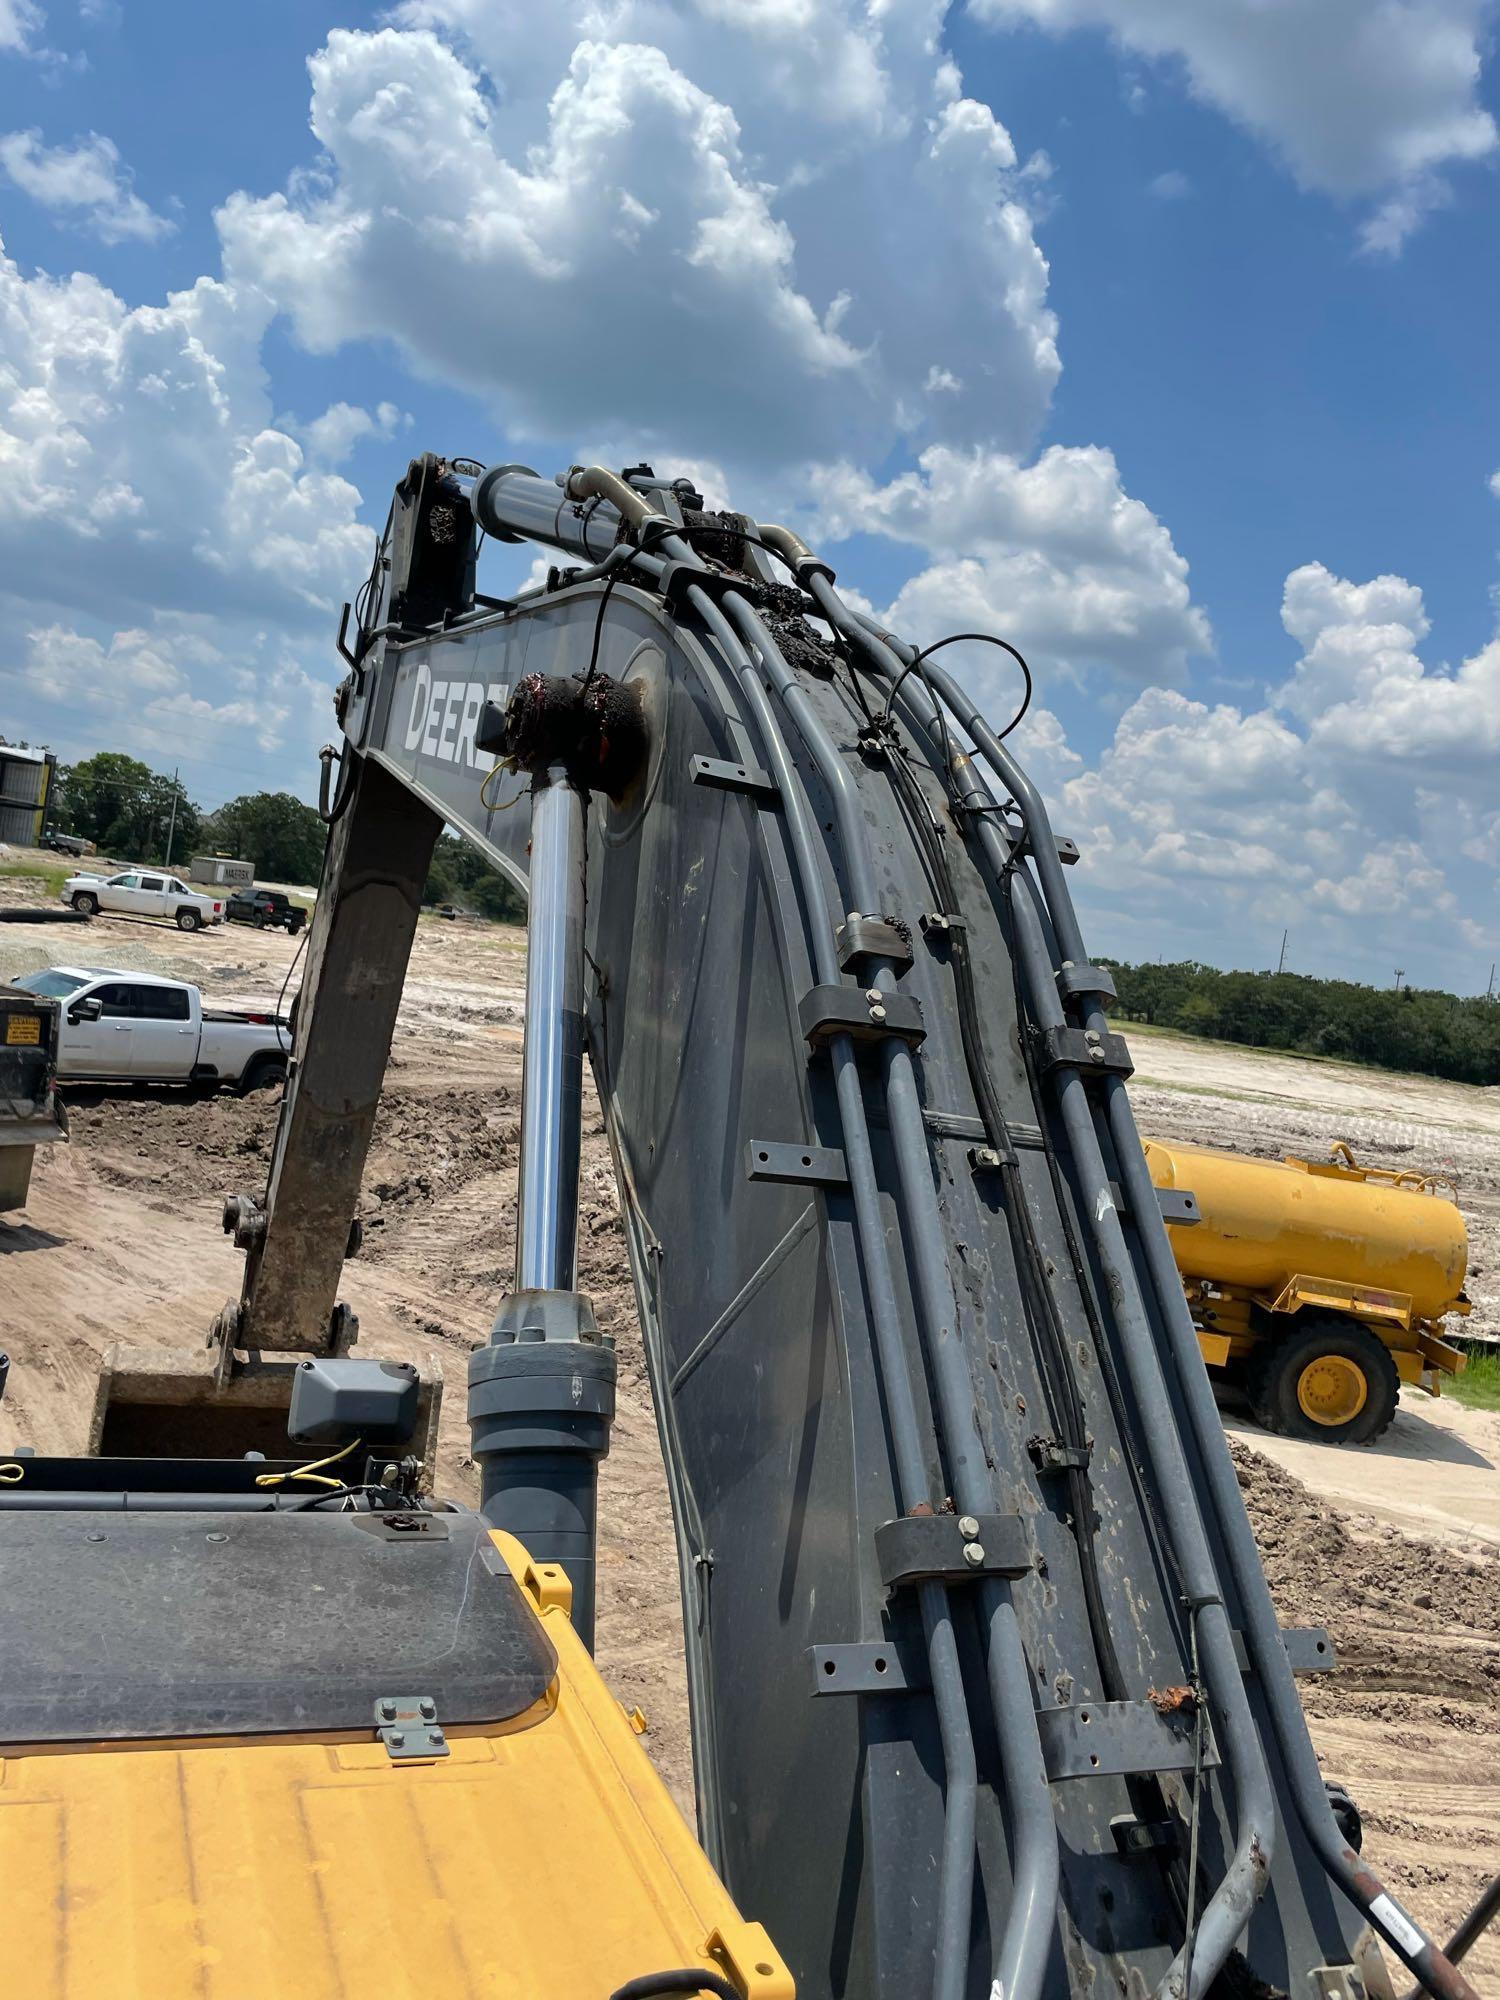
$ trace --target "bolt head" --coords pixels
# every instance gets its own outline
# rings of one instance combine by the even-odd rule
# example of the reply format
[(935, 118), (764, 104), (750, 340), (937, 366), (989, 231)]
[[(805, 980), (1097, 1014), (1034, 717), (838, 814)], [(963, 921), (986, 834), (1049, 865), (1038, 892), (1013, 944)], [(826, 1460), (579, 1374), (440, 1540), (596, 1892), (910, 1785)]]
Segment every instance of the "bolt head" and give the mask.
[(887, 1011), (883, 1005), (877, 1004), (871, 1004), (868, 1011), (870, 1020), (877, 1025), (883, 1023), (887, 1017)]
[(977, 1518), (970, 1515), (960, 1517), (957, 1525), (960, 1533), (966, 1540), (971, 1541), (975, 1540), (979, 1533), (979, 1524)]
[(866, 999), (872, 1005), (880, 1003), (882, 999), (882, 994), (881, 990), (873, 987), (866, 991)]
[(1099, 1047), (1092, 1047), (1089, 1052), (1091, 1061), (1097, 1064), (1101, 1064), (1105, 1061), (1104, 1051)]
[(395, 1718), (397, 1711), (397, 1706), (394, 1700), (385, 1699), (380, 1702), (380, 1713), (383, 1719), (389, 1721)]
[(390, 1730), (389, 1735), (389, 1741), (392, 1747), (399, 1748), (403, 1747), (406, 1740), (404, 1732), (399, 1730)]
[(963, 1552), (965, 1562), (972, 1568), (976, 1569), (982, 1566), (985, 1560), (985, 1552), (981, 1544), (973, 1540), (966, 1542)]
[(433, 1700), (424, 1697), (419, 1704), (420, 1714), (426, 1719), (432, 1719), (435, 1715), (435, 1704)]

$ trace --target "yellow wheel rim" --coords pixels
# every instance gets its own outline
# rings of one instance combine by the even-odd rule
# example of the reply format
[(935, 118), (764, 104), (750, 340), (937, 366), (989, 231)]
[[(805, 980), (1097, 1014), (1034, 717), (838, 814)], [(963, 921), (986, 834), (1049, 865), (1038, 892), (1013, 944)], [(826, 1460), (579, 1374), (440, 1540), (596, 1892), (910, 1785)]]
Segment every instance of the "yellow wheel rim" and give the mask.
[(1355, 1361), (1341, 1355), (1331, 1353), (1317, 1356), (1302, 1370), (1297, 1383), (1298, 1404), (1304, 1416), (1323, 1427), (1340, 1427), (1354, 1420), (1365, 1406), (1369, 1393), (1368, 1380), (1362, 1367)]

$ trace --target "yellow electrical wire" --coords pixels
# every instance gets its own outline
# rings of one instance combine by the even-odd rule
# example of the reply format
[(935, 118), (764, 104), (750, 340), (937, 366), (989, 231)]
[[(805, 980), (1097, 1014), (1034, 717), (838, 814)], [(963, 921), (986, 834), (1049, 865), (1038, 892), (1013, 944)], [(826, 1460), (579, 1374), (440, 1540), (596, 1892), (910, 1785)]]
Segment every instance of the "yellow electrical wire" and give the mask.
[(358, 1447), (362, 1440), (356, 1439), (339, 1451), (318, 1461), (290, 1470), (256, 1475), (255, 1485), (260, 1488), (274, 1488), (289, 1480), (305, 1480), (321, 1486), (337, 1489), (347, 1483), (341, 1477), (324, 1477), (321, 1469), (341, 1461)]
[(504, 775), (509, 767), (503, 761), (499, 761), (491, 769), (481, 783), (480, 792), (480, 804), (489, 812), (499, 812), (511, 809), (525, 793), (524, 786), (512, 800), (502, 805), (493, 804), (488, 795), (488, 788), (492, 779), (497, 775)]

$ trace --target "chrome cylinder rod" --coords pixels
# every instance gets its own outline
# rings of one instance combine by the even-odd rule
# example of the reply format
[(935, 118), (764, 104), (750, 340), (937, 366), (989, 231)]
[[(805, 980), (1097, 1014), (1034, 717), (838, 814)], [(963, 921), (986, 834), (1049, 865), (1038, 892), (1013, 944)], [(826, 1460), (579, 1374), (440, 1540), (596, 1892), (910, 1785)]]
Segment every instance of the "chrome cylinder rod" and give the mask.
[(533, 784), (521, 1145), (516, 1243), (516, 1290), (573, 1290), (575, 1282), (577, 1219), (582, 1107), (585, 875), (584, 799), (560, 765), (537, 774)]

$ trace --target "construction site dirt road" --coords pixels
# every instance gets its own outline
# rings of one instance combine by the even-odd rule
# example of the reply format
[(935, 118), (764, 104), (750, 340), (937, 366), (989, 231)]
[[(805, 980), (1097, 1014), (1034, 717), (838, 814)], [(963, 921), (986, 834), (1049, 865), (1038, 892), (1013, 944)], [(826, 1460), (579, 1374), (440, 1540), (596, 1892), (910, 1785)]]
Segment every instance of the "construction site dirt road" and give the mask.
[[(1407, 1395), (1393, 1431), (1374, 1451), (1327, 1451), (1241, 1431), (1234, 1453), (1282, 1619), (1327, 1626), (1339, 1653), (1339, 1671), (1301, 1683), (1325, 1773), (1349, 1786), (1365, 1814), (1368, 1851), (1389, 1883), (1443, 1936), (1500, 1866), (1500, 1417)], [(180, 1093), (98, 1089), (71, 1093), (72, 1141), (40, 1159), (25, 1216), (0, 1221), (0, 1274), (12, 1371), (0, 1418), (0, 1448), (83, 1449), (99, 1361), (111, 1342), (196, 1345), (239, 1282), (240, 1258), (218, 1226), (224, 1195), (263, 1186), (276, 1113), (274, 1095), (193, 1100)], [(420, 923), (386, 1091), (363, 1187), (364, 1250), (347, 1271), (343, 1294), (361, 1318), (360, 1352), (440, 1362), (448, 1386), (436, 1484), (459, 1498), (477, 1497), (464, 1416), (467, 1355), (483, 1341), (512, 1271), (525, 938), (517, 929), (432, 919)], [(1320, 1151), (1336, 1136), (1373, 1155), (1454, 1171), (1471, 1236), (1475, 1326), (1500, 1330), (1492, 1277), (1500, 1248), (1500, 1106), (1495, 1093), (1140, 1034), (1136, 1107), (1144, 1130), (1267, 1154)], [(619, 1411), (601, 1481), (599, 1660), (619, 1699), (646, 1712), (655, 1761), (684, 1804), (692, 1791), (674, 1543), (607, 1146), (595, 1107), (585, 1122), (580, 1281), (620, 1351)], [(274, 1000), (297, 949), (283, 934), (219, 930), (188, 936), (131, 924), (11, 926), (0, 932), (0, 979), (49, 963), (135, 966), (196, 980), (215, 1004)], [(1465, 1967), (1482, 1992), (1500, 1984), (1500, 1941), (1491, 1933)], [(37, 887), (5, 882), (7, 899), (37, 901)]]

